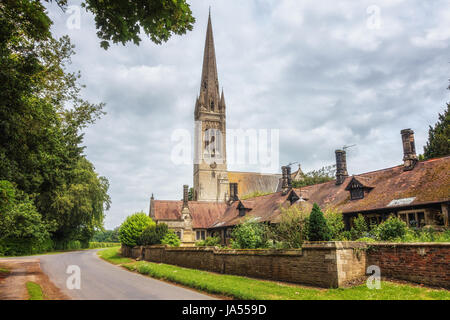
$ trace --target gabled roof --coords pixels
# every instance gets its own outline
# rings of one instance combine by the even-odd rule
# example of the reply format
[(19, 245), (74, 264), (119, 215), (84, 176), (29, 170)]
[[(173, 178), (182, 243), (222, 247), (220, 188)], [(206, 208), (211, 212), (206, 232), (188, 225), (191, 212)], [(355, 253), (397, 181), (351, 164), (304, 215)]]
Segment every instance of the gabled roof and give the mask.
[[(399, 208), (403, 205), (411, 206), (435, 203), (441, 203), (450, 201), (450, 156), (417, 163), (413, 171), (404, 171), (403, 166), (399, 166), (362, 174), (347, 178), (342, 185), (338, 185), (333, 181), (316, 185), (298, 188), (292, 190), (300, 199), (294, 204), (302, 207), (306, 210), (311, 210), (313, 204), (317, 203), (322, 209), (334, 208), (345, 213), (357, 213), (382, 209)], [(251, 217), (261, 222), (268, 221), (275, 223), (280, 221), (281, 207), (287, 207), (291, 205), (289, 200), (294, 193), (290, 192), (285, 195), (279, 192), (253, 198), (242, 202), (246, 208), (252, 208), (244, 217), (240, 217), (238, 207), (240, 202), (236, 201), (228, 207), (222, 217), (213, 223), (211, 229), (236, 225)], [(350, 192), (345, 189), (353, 179), (359, 181), (362, 185), (370, 190), (362, 199), (350, 200)]]
[[(450, 156), (417, 163), (414, 169), (410, 171), (404, 171), (403, 166), (399, 166), (362, 174), (347, 178), (342, 185), (336, 185), (334, 180), (326, 183), (301, 188), (301, 192), (309, 199), (309, 202), (316, 203), (322, 208), (327, 207), (333, 207), (345, 213), (370, 211), (390, 207), (389, 205), (395, 200), (414, 198), (415, 199), (407, 203), (409, 206), (450, 201)], [(355, 200), (350, 200), (349, 192), (345, 190), (350, 182), (353, 178), (356, 179), (365, 186), (373, 189), (365, 195), (363, 199)]]
[[(188, 205), (192, 218), (193, 228), (197, 229), (208, 228), (211, 224), (222, 216), (227, 206), (225, 203), (219, 203), (199, 202), (189, 201)], [(181, 221), (181, 214), (183, 201), (173, 201), (153, 200), (153, 214), (152, 218), (158, 221)]]

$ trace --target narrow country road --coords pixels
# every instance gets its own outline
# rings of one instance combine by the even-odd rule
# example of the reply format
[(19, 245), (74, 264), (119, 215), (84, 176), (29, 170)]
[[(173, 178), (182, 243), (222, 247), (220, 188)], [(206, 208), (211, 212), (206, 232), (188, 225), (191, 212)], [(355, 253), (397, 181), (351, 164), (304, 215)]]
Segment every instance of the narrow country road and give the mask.
[[(212, 297), (184, 288), (154, 279), (138, 274), (130, 272), (118, 266), (113, 265), (102, 260), (96, 254), (97, 250), (89, 250), (50, 255), (32, 256), (40, 260), (41, 268), (44, 273), (47, 274), (51, 281), (66, 294), (73, 299), (82, 300), (202, 300), (213, 299)], [(81, 273), (81, 289), (68, 290), (66, 283), (68, 278), (71, 274), (66, 274), (67, 268), (72, 265), (79, 266)]]

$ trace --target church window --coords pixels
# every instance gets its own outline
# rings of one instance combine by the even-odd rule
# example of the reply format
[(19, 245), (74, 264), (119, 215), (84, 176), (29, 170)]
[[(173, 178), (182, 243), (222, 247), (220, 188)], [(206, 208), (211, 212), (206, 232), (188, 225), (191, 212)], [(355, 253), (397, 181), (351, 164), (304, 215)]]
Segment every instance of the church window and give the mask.
[(211, 101), (211, 105), (210, 103), (211, 107), (211, 110), (214, 111), (214, 101)]

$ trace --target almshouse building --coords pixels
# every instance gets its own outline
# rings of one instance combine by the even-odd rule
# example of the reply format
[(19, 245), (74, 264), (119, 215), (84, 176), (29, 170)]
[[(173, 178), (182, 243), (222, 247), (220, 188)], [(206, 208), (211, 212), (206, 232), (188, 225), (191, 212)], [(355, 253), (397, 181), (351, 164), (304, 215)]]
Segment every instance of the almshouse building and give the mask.
[[(241, 172), (231, 172), (227, 170), (226, 147), (226, 106), (223, 90), (219, 94), (219, 87), (211, 19), (209, 16), (206, 36), (200, 89), (200, 93), (196, 100), (194, 114), (198, 127), (195, 132), (195, 153), (196, 157), (193, 171), (194, 201), (188, 201), (188, 185), (183, 186), (183, 198), (179, 201), (169, 201), (157, 200), (151, 197), (149, 215), (158, 223), (165, 223), (178, 234), (184, 245), (190, 245), (211, 235), (220, 235), (223, 244), (228, 243), (232, 228), (246, 219), (252, 218), (260, 222), (275, 224), (280, 221), (282, 209), (295, 205), (309, 211), (315, 202), (323, 209), (331, 208), (341, 211), (347, 228), (351, 227), (353, 218), (362, 213), (370, 224), (377, 224), (385, 220), (391, 215), (398, 216), (410, 225), (420, 227), (429, 226), (440, 227), (449, 227), (450, 181), (450, 156), (426, 161), (418, 161), (415, 148), (414, 133), (410, 128), (401, 131), (404, 157), (402, 165), (352, 176), (348, 176), (346, 154), (345, 150), (336, 150), (336, 180), (301, 188), (292, 188), (292, 180), (300, 180), (303, 174), (300, 169), (291, 175), (290, 167), (282, 167), (282, 175)], [(247, 195), (256, 192), (269, 194), (240, 201), (240, 195)]]

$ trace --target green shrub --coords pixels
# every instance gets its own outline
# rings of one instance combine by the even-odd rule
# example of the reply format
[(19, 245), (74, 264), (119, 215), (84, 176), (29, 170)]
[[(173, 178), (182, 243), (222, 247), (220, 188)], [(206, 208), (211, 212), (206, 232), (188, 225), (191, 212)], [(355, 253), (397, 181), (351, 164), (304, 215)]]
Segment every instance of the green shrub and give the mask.
[(303, 241), (307, 239), (306, 228), (308, 213), (298, 206), (292, 206), (288, 208), (281, 208), (280, 222), (274, 226), (268, 227), (269, 234), (268, 236), (271, 240), (269, 246), (273, 248), (301, 248)]
[(263, 224), (256, 222), (253, 220), (247, 220), (242, 223), (236, 226), (233, 230), (231, 234), (232, 238), (231, 246), (235, 249), (247, 249), (266, 248), (268, 245), (266, 235), (266, 228)]
[(0, 254), (5, 255), (27, 255), (41, 252), (52, 245), (49, 232), (51, 228), (50, 224), (45, 223), (36, 208), (33, 202), (26, 194), (14, 187), (11, 182), (4, 180), (0, 180)]
[(133, 247), (139, 244), (140, 237), (143, 231), (150, 226), (155, 224), (151, 218), (147, 214), (140, 212), (127, 217), (125, 221), (122, 224), (119, 229), (119, 238), (121, 243), (128, 246)]
[(351, 240), (356, 240), (360, 238), (367, 237), (368, 235), (369, 229), (365, 219), (363, 215), (359, 214), (357, 218), (353, 218), (353, 226), (350, 231), (351, 236)]
[(221, 238), (218, 236), (214, 237), (208, 237), (204, 240), (196, 242), (196, 246), (219, 246), (221, 242)]
[(330, 238), (337, 241), (340, 240), (344, 240), (346, 239), (346, 235), (344, 232), (345, 226), (342, 212), (337, 211), (332, 209), (327, 209), (324, 213), (324, 214), (326, 221), (330, 234)]
[(382, 223), (375, 228), (374, 232), (378, 240), (387, 241), (396, 239), (401, 240), (406, 234), (408, 229), (406, 223), (400, 219), (392, 216)]
[(309, 219), (308, 239), (311, 241), (329, 241), (331, 238), (329, 229), (325, 218), (319, 206), (315, 203), (314, 203)]
[(178, 237), (173, 230), (169, 230), (161, 241), (162, 244), (168, 245), (173, 247), (177, 247), (180, 246), (181, 242), (181, 241)]
[(142, 245), (152, 245), (161, 244), (162, 240), (169, 230), (167, 224), (161, 223), (163, 224), (152, 225), (146, 228), (142, 233), (139, 240), (139, 244)]

